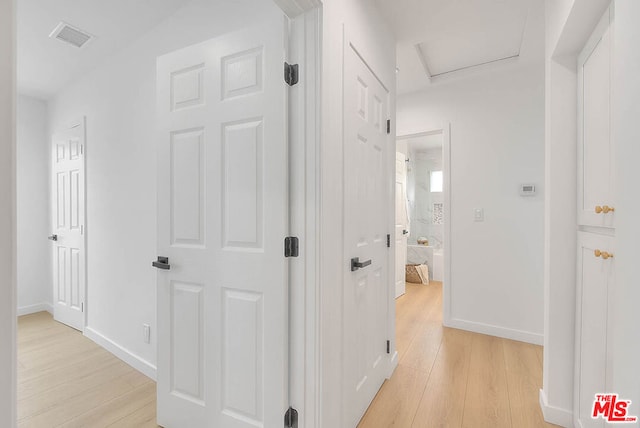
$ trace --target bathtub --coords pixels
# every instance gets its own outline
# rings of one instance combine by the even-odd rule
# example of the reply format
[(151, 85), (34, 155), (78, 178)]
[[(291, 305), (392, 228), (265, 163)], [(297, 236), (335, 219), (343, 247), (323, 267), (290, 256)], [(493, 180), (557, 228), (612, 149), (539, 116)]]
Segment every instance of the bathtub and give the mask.
[(443, 257), (443, 249), (431, 246), (417, 245), (407, 245), (407, 264), (426, 264), (429, 268), (429, 278), (436, 281), (443, 281), (444, 262)]

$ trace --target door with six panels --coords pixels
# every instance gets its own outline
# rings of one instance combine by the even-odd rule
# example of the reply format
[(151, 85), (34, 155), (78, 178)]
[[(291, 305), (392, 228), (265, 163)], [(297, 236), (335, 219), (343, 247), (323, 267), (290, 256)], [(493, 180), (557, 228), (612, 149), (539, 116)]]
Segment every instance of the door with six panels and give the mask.
[(158, 268), (158, 423), (166, 428), (201, 427), (281, 427), (288, 402), (287, 388), (288, 364), (287, 356), (288, 336), (287, 270), (282, 247), (288, 224), (286, 96), (287, 87), (283, 79), (285, 44), (285, 18), (274, 4), (272, 13), (263, 15), (260, 25), (243, 29), (160, 57), (157, 62), (158, 138), (158, 259), (154, 264)]

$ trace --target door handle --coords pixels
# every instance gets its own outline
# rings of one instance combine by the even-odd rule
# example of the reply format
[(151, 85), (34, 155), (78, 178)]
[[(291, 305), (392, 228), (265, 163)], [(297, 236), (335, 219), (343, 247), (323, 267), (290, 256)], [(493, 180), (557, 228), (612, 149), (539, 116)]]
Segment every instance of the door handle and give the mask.
[(157, 261), (152, 262), (152, 266), (157, 268), (160, 269), (166, 270), (170, 270), (169, 258), (167, 257), (158, 256)]
[(407, 230), (403, 230), (402, 234), (403, 232), (403, 236), (404, 235), (408, 234), (410, 232)]
[(367, 260), (362, 262), (360, 262), (358, 257), (351, 259), (351, 272), (356, 271), (361, 268), (371, 265), (372, 261), (371, 260)]
[(58, 237), (57, 234), (52, 234), (54, 235), (48, 236), (48, 238), (49, 240), (54, 241), (58, 241)]

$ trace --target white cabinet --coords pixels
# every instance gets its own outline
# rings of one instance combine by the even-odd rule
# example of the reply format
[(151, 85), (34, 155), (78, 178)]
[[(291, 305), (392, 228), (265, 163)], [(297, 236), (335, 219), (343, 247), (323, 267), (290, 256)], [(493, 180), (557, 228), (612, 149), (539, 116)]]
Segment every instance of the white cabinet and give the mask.
[(595, 394), (607, 392), (607, 375), (609, 371), (607, 365), (608, 345), (609, 311), (608, 304), (614, 281), (614, 237), (592, 233), (579, 232), (578, 237), (576, 311), (576, 356), (574, 417), (576, 427), (603, 427), (603, 419), (593, 420), (591, 416)]
[(604, 420), (591, 418), (595, 394), (609, 392), (607, 388), (611, 373), (610, 360), (611, 327), (609, 302), (615, 286), (614, 275), (615, 214), (614, 187), (614, 130), (611, 118), (613, 65), (613, 3), (601, 19), (578, 58), (577, 68), (578, 82), (578, 226), (580, 230), (578, 236), (576, 310), (575, 376), (574, 393), (574, 423), (577, 428), (605, 427)]
[(614, 227), (615, 219), (615, 201), (613, 200), (614, 150), (613, 130), (611, 120), (613, 39), (613, 8), (610, 8), (604, 15), (578, 58), (578, 222), (582, 225), (601, 227)]

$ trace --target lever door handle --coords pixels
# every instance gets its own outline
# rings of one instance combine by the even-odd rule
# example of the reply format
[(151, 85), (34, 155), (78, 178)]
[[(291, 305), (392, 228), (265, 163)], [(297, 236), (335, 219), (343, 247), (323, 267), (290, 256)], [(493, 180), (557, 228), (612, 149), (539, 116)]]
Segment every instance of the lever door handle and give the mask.
[(408, 234), (410, 232), (407, 230), (403, 230), (402, 234), (403, 232), (403, 236), (404, 235)]
[(362, 262), (360, 262), (358, 257), (351, 259), (351, 272), (356, 271), (361, 268), (371, 265), (372, 261), (371, 260), (367, 260)]
[(170, 270), (169, 258), (167, 257), (158, 256), (157, 261), (152, 262), (152, 266), (157, 268), (160, 269), (166, 270)]
[(54, 235), (48, 236), (48, 238), (49, 240), (54, 241), (58, 241), (58, 237), (57, 234), (52, 234)]

